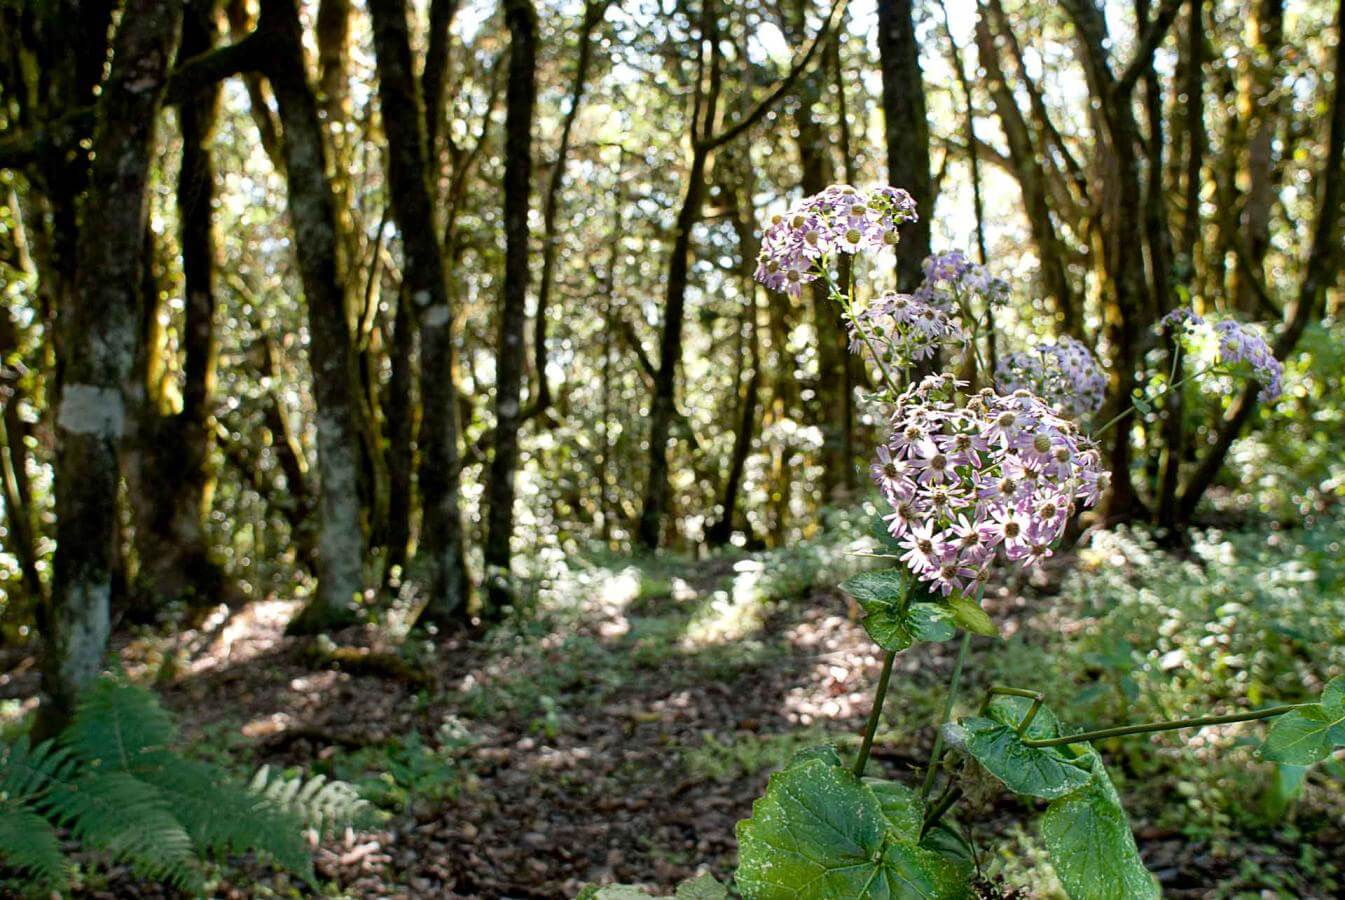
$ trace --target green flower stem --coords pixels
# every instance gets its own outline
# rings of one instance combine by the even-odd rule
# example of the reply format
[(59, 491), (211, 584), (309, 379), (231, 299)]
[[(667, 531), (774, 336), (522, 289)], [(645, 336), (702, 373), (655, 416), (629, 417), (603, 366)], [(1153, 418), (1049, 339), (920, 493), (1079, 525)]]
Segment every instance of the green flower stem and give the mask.
[(942, 726), (950, 721), (957, 696), (961, 677), (970, 643), (971, 632), (964, 632), (952, 674), (945, 703), (936, 733), (935, 740), (921, 790), (921, 799), (926, 798), (932, 789), (937, 768), (943, 749)]
[[(1164, 397), (1191, 380), (1216, 370), (1217, 366), (1210, 366), (1203, 369), (1189, 374), (1176, 383), (1167, 385), (1159, 397)], [(1131, 405), (1119, 413), (1107, 422), (1091, 433), (1094, 438), (1098, 437), (1136, 410), (1135, 406)]]
[(922, 824), (921, 837), (928, 833), (941, 819), (961, 796), (962, 792), (958, 786), (950, 786), (930, 810)]
[(980, 708), (980, 714), (984, 714), (994, 696), (1000, 695), (1009, 696), (1017, 696), (1035, 700), (1044, 700), (1044, 696), (1040, 692), (1000, 685), (994, 685), (988, 689), (984, 700)]
[(830, 289), (831, 297), (841, 305), (844, 311), (871, 352), (884, 380), (894, 396), (899, 396), (901, 392), (896, 381), (883, 361), (876, 345), (854, 312), (854, 300), (852, 295), (842, 291), (832, 278), (824, 258), (820, 267)]
[(1183, 719), (1116, 727), (1054, 738), (1023, 740), (1024, 746), (1040, 748), (1067, 745), (1114, 737), (1159, 732), (1211, 725), (1226, 724), (1265, 719), (1283, 715), (1301, 707), (1301, 704), (1288, 704), (1246, 713)]
[(871, 712), (867, 721), (857, 759), (853, 770), (856, 777), (862, 777), (869, 757), (874, 738), (881, 716), (881, 712), (889, 684), (896, 653), (892, 651), (885, 651), (883, 665)]

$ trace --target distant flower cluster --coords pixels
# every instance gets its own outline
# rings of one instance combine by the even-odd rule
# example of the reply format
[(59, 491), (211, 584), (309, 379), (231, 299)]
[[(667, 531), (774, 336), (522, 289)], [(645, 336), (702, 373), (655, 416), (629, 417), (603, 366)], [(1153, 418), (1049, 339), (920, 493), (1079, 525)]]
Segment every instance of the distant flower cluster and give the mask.
[(1011, 353), (1000, 360), (994, 377), (1000, 389), (1010, 392), (1026, 389), (1041, 397), (1064, 416), (1077, 420), (1097, 412), (1103, 404), (1107, 385), (1107, 378), (1101, 366), (1083, 343), (1069, 336), (1064, 336), (1054, 343), (1044, 342), (1037, 345), (1034, 350)]
[(971, 263), (959, 249), (931, 256), (923, 262), (924, 281), (916, 292), (916, 297), (930, 303), (935, 303), (938, 297), (965, 303), (975, 296), (990, 305), (1003, 305), (1009, 298), (1009, 287), (1006, 281), (993, 275), (983, 266)]
[(932, 357), (939, 346), (946, 343), (965, 344), (967, 336), (950, 297), (943, 295), (916, 295), (887, 292), (852, 317), (847, 323), (850, 339), (850, 352), (859, 353), (866, 349), (866, 337), (882, 364), (902, 368), (913, 362)]
[(755, 277), (770, 289), (799, 296), (803, 285), (822, 277), (824, 259), (840, 253), (854, 254), (864, 250), (879, 250), (893, 246), (899, 241), (898, 226), (917, 219), (914, 201), (906, 191), (886, 186), (862, 191), (848, 185), (835, 185), (805, 199), (787, 213), (774, 217), (764, 236)]
[(927, 377), (902, 393), (892, 416), (890, 436), (879, 448), (870, 472), (892, 510), (884, 519), (902, 549), (901, 562), (942, 594), (969, 593), (985, 583), (999, 558), (1025, 569), (1047, 557), (1078, 505), (1093, 506), (1108, 486), (1109, 474), (1101, 468), (1099, 451), (1075, 424), (1061, 417), (1041, 399), (1024, 389), (1005, 396), (987, 388), (960, 400), (965, 384), (945, 374)]
[(1191, 353), (1207, 357), (1213, 365), (1235, 370), (1242, 369), (1263, 386), (1258, 397), (1263, 402), (1273, 401), (1282, 394), (1283, 365), (1276, 357), (1259, 330), (1254, 326), (1231, 319), (1208, 321), (1188, 308), (1180, 308), (1164, 316), (1161, 324), (1181, 333), (1181, 339)]

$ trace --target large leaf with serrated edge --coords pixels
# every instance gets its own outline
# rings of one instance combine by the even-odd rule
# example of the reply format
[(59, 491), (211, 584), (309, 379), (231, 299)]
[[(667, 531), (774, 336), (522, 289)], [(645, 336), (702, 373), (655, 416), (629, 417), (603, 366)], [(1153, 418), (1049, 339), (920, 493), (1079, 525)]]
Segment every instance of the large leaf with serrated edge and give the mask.
[(1041, 823), (1043, 838), (1054, 867), (1071, 900), (1157, 900), (1161, 895), (1157, 885), (1140, 858), (1126, 814), (1100, 760), (1093, 756), (1093, 780), (1083, 789), (1049, 804)]
[(992, 701), (985, 715), (966, 718), (944, 730), (950, 744), (964, 751), (1015, 793), (1051, 800), (1065, 796), (1081, 788), (1092, 779), (1090, 749), (1085, 746), (1033, 747), (1025, 743), (1025, 738), (1042, 739), (1057, 737), (1060, 733), (1058, 722), (1049, 709), (1041, 707), (1024, 735), (1017, 734), (1017, 725), (1028, 712), (1032, 702), (1027, 698), (1001, 696)]
[(935, 853), (894, 838), (876, 794), (849, 771), (815, 759), (792, 766), (772, 776), (764, 796), (754, 803), (752, 818), (738, 823), (739, 859), (736, 882), (745, 900), (775, 900), (779, 898), (871, 898), (877, 900), (965, 898), (970, 890), (954, 866)]

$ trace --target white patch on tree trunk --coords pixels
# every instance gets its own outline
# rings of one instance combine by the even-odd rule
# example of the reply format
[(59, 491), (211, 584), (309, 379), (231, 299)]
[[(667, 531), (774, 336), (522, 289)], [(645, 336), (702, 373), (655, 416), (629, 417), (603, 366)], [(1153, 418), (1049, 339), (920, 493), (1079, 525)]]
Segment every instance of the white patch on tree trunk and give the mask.
[(447, 305), (441, 305), (430, 308), (425, 315), (425, 320), (426, 324), (432, 327), (439, 327), (447, 324), (450, 318), (450, 312)]
[(71, 384), (63, 387), (57, 419), (57, 426), (70, 433), (115, 438), (121, 437), (124, 429), (124, 408), (121, 392), (115, 389), (83, 384)]
[(110, 584), (101, 581), (78, 584), (72, 592), (70, 609), (65, 612), (67, 628), (64, 641), (64, 654), (59, 663), (63, 679), (68, 686), (78, 689), (93, 683), (101, 669), (110, 629)]

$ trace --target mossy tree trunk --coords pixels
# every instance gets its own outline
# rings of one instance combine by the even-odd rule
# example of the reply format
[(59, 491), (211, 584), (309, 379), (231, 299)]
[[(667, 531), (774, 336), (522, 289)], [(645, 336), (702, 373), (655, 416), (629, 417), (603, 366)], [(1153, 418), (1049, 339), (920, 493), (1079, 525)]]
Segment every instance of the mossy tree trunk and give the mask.
[(400, 304), (397, 329), (409, 327), (411, 315), (418, 316), (422, 350), (424, 415), (421, 431), (422, 450), (430, 463), (422, 468), (421, 493), (424, 506), (423, 535), (416, 556), (416, 570), (424, 579), (429, 599), (421, 618), (443, 625), (465, 617), (470, 587), (465, 560), (463, 527), (458, 502), (458, 475), (460, 468), (455, 392), (452, 379), (451, 311), (442, 250), (437, 237), (429, 184), (426, 129), (412, 61), (405, 0), (370, 0), (379, 77), (379, 99), (388, 145), (389, 191), (404, 257), (402, 290), (410, 302)]
[(520, 397), (524, 365), (524, 334), (526, 323), (526, 299), (529, 275), (528, 254), (529, 229), (528, 218), (532, 161), (531, 133), (536, 99), (536, 64), (537, 18), (531, 0), (505, 0), (504, 10), (511, 40), (506, 96), (504, 196), (505, 261), (497, 340), (494, 444), (487, 482), (487, 530), (484, 547), (487, 591), (487, 615), (494, 615), (511, 600), (511, 551), (518, 456), (518, 436), (522, 419)]
[(179, 35), (181, 3), (161, 0), (129, 0), (114, 38), (111, 68), (98, 97), (87, 193), (81, 207), (82, 222), (92, 225), (77, 232), (75, 293), (61, 315), (60, 397), (56, 417), (56, 482), (57, 540), (51, 601), (45, 619), (47, 648), (43, 663), (43, 705), (36, 728), (40, 735), (51, 735), (69, 718), (80, 691), (95, 679), (103, 663), (109, 631), (109, 615), (115, 557), (116, 513), (119, 483), (118, 446), (125, 430), (127, 381), (131, 373), (136, 339), (151, 152), (169, 69)]

